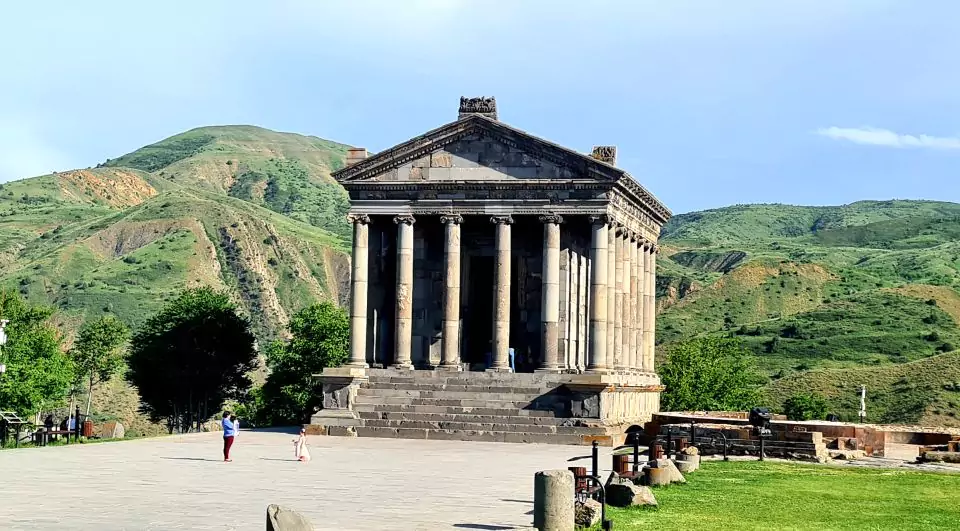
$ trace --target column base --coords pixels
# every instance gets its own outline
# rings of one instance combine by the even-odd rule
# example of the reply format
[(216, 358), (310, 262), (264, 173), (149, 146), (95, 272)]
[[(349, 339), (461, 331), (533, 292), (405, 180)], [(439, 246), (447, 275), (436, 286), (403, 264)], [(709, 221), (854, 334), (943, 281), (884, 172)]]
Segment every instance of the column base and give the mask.
[(445, 364), (441, 362), (441, 364), (435, 367), (435, 370), (444, 371), (455, 372), (459, 372), (463, 370), (462, 366), (459, 364)]
[(511, 367), (492, 367), (485, 369), (484, 373), (485, 372), (500, 373), (509, 373), (514, 372), (509, 368)]
[(410, 362), (405, 362), (401, 363), (397, 363), (390, 366), (391, 369), (402, 370), (410, 370), (410, 371), (414, 370), (414, 365)]
[(347, 363), (342, 366), (354, 369), (366, 369), (370, 367), (367, 363), (363, 362), (355, 363), (349, 362)]
[(599, 368), (587, 368), (585, 373), (590, 374), (609, 374), (613, 372), (611, 369), (603, 367)]

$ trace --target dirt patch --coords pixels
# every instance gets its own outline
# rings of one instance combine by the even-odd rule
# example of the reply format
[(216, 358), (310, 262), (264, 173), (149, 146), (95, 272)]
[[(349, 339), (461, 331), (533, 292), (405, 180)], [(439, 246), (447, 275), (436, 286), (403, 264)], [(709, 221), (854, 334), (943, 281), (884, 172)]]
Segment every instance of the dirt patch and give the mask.
[(120, 169), (98, 169), (96, 170), (76, 170), (64, 172), (57, 174), (61, 193), (66, 199), (81, 202), (92, 202), (101, 201), (117, 208), (125, 208), (137, 205), (158, 194), (157, 190), (146, 181), (134, 172)]
[(917, 284), (911, 284), (896, 288), (890, 288), (883, 290), (919, 299), (926, 300), (935, 300), (938, 307), (950, 315), (956, 323), (960, 324), (960, 295), (956, 291), (949, 287), (943, 286), (936, 286)]
[(145, 246), (180, 229), (189, 228), (182, 220), (153, 220), (142, 222), (119, 222), (94, 234), (85, 240), (84, 244), (99, 255), (108, 258), (114, 258), (119, 257)]

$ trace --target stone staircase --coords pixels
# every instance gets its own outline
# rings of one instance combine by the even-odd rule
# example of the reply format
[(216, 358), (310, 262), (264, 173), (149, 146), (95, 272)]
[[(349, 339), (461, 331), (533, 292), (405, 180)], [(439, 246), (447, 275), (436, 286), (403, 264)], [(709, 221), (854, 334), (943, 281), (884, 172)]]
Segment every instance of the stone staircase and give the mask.
[(352, 418), (325, 418), (322, 412), (314, 417), (308, 429), (310, 433), (345, 436), (554, 444), (591, 444), (594, 439), (605, 445), (619, 444), (623, 433), (618, 429), (612, 429), (590, 419), (571, 418), (569, 410), (569, 394), (564, 386), (571, 381), (572, 375), (549, 374), (424, 371), (402, 371), (387, 369), (368, 369), (366, 381), (361, 380), (351, 404)]

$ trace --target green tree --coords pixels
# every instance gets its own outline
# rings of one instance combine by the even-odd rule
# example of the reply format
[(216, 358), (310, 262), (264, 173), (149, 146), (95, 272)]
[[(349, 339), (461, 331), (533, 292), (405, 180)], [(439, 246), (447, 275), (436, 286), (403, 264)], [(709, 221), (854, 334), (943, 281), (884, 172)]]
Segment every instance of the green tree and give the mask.
[(69, 353), (75, 365), (77, 377), (86, 380), (88, 388), (86, 410), (86, 415), (90, 414), (94, 386), (107, 381), (124, 366), (124, 348), (130, 336), (130, 331), (126, 324), (112, 315), (106, 315), (95, 320), (84, 324), (80, 331), (73, 347)]
[(665, 363), (659, 369), (662, 382), (666, 388), (661, 397), (661, 409), (667, 411), (702, 410), (746, 410), (759, 405), (761, 378), (750, 362), (746, 352), (737, 339), (709, 337), (695, 339), (674, 345), (669, 352)]
[(6, 364), (6, 372), (0, 376), (0, 409), (12, 410), (25, 417), (38, 413), (43, 408), (62, 404), (70, 392), (74, 378), (74, 368), (70, 359), (63, 351), (59, 333), (48, 321), (54, 312), (50, 308), (28, 305), (17, 293), (1, 292), (0, 297), (0, 319), (10, 320), (5, 330), (8, 338), (0, 353), (0, 363)]
[(139, 391), (142, 411), (155, 421), (166, 420), (171, 433), (178, 428), (182, 432), (199, 425), (221, 409), (226, 400), (240, 398), (252, 384), (247, 374), (256, 368), (257, 357), (249, 321), (238, 314), (227, 294), (205, 287), (186, 290), (145, 323), (136, 333), (131, 342), (127, 378)]
[(349, 321), (345, 311), (328, 302), (323, 302), (306, 308), (294, 315), (288, 326), (292, 339), (286, 342), (276, 341), (267, 348), (266, 356), (269, 375), (259, 394), (257, 408), (259, 421), (275, 425), (304, 423), (319, 405), (321, 396), (320, 390), (310, 375), (322, 372), (323, 368), (338, 366), (348, 358), (349, 340)]
[(828, 405), (826, 399), (821, 395), (817, 393), (798, 393), (786, 399), (783, 405), (783, 410), (789, 420), (805, 421), (806, 420), (824, 420), (828, 412)]

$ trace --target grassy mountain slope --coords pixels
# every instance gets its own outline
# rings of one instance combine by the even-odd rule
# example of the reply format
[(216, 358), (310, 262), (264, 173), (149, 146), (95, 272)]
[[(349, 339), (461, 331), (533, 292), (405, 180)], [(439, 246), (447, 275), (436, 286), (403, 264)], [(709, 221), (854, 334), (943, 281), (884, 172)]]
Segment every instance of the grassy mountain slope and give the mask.
[(197, 128), (161, 141), (104, 163), (105, 167), (131, 168), (151, 173), (166, 180), (246, 200), (301, 221), (326, 229), (346, 239), (351, 236), (344, 216), (349, 205), (345, 192), (330, 177), (331, 172), (343, 166), (347, 146), (317, 138), (288, 133), (280, 133), (252, 126), (218, 126)]
[(771, 399), (778, 405), (787, 395), (785, 390), (818, 389), (833, 398), (833, 406), (843, 417), (854, 418), (858, 404), (852, 390), (870, 381), (880, 406), (875, 411), (886, 421), (959, 423), (953, 416), (956, 400), (944, 399), (939, 391), (954, 384), (957, 378), (949, 371), (924, 370), (912, 375), (913, 397), (925, 397), (909, 406), (889, 397), (908, 396), (891, 386), (908, 367), (931, 367), (959, 345), (960, 283), (960, 204), (923, 201), (864, 202), (838, 207), (808, 207), (781, 205), (743, 205), (676, 216), (664, 229), (661, 240), (667, 259), (658, 262), (658, 288), (661, 297), (658, 330), (661, 347), (696, 334), (724, 334), (740, 337), (770, 378)]

